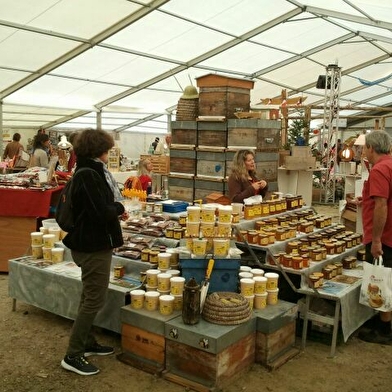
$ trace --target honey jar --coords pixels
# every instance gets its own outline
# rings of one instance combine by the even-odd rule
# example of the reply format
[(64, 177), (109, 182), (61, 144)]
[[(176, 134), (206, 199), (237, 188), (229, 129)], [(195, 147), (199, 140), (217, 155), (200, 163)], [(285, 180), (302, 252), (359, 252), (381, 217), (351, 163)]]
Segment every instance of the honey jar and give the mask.
[(323, 273), (323, 278), (327, 280), (328, 280), (332, 279), (333, 275), (332, 274), (333, 272), (331, 268), (326, 267), (322, 269)]
[(269, 214), (272, 215), (276, 213), (276, 201), (274, 200), (268, 200), (267, 202), (269, 206)]
[(308, 254), (306, 253), (302, 254), (301, 253), (302, 260), (302, 264), (303, 268), (308, 268), (310, 264), (310, 259)]
[(317, 262), (322, 260), (322, 252), (321, 248), (314, 248), (311, 255), (312, 260)]
[(286, 230), (283, 228), (277, 228), (275, 234), (277, 242), (278, 241), (284, 241), (286, 238)]
[(269, 208), (269, 204), (265, 201), (260, 204), (261, 208), (261, 216), (268, 216), (270, 212)]
[(149, 262), (150, 249), (143, 249), (141, 252), (141, 261), (145, 262)]
[(331, 242), (326, 242), (325, 241), (324, 246), (326, 249), (327, 256), (328, 255), (333, 255), (335, 252), (335, 244)]
[(258, 244), (258, 239), (259, 233), (255, 230), (248, 230), (247, 235), (248, 243), (253, 244)]
[(288, 268), (292, 268), (292, 260), (293, 256), (291, 254), (287, 254), (287, 253), (283, 255), (282, 260), (282, 264), (283, 266)]
[(321, 287), (322, 285), (322, 281), (319, 276), (315, 274), (311, 274), (310, 276), (309, 274), (309, 280), (308, 282), (310, 287), (315, 289)]
[(361, 249), (357, 251), (357, 259), (360, 261), (366, 261), (366, 253), (365, 249)]
[(295, 269), (302, 269), (303, 267), (303, 258), (300, 256), (293, 256), (292, 259), (292, 268)]
[(299, 253), (299, 247), (300, 243), (297, 241), (291, 241), (287, 243), (286, 248), (286, 253), (289, 254), (293, 252), (295, 249), (296, 253)]
[(343, 272), (343, 264), (341, 262), (338, 262), (334, 263), (334, 264), (336, 268), (336, 275), (341, 275)]
[(263, 232), (258, 234), (258, 242), (260, 246), (268, 246), (269, 242), (269, 235), (267, 233)]

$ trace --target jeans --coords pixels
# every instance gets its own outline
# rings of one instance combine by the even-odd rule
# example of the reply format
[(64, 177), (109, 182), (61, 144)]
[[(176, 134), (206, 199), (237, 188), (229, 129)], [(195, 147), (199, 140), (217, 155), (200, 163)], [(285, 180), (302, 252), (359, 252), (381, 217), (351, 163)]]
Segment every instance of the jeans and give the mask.
[(82, 274), (82, 290), (78, 313), (74, 322), (71, 332), (68, 349), (66, 354), (70, 356), (83, 355), (86, 348), (93, 345), (97, 342), (91, 332), (93, 323), (97, 313), (104, 305), (106, 297), (110, 274), (112, 254), (112, 249), (102, 251), (87, 253), (72, 250), (72, 257), (76, 264), (81, 268)]

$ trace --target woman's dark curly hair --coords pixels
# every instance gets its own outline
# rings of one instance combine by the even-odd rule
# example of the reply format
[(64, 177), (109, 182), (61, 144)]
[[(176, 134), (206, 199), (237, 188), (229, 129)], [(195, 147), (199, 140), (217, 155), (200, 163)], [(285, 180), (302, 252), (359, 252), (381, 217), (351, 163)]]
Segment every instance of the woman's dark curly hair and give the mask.
[(112, 136), (108, 133), (106, 131), (89, 128), (90, 129), (86, 129), (77, 135), (74, 142), (74, 152), (78, 158), (98, 158), (104, 153), (108, 152), (114, 145), (114, 140)]

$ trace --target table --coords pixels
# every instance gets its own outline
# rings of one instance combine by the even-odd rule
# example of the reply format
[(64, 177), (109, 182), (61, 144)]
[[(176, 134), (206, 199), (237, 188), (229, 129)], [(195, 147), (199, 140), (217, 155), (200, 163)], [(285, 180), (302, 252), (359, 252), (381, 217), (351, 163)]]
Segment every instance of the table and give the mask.
[(0, 272), (8, 272), (8, 260), (20, 256), (28, 251), (31, 243), (30, 233), (37, 230), (37, 218), (41, 217), (46, 218), (51, 216), (50, 207), (56, 204), (61, 192), (63, 185), (55, 188), (42, 191), (40, 190), (5, 188), (0, 188), (0, 266)]
[[(16, 310), (16, 300), (21, 301), (69, 319), (75, 319), (77, 313), (82, 287), (80, 276), (81, 272), (73, 261), (67, 261), (49, 266), (42, 265), (44, 261), (40, 260), (38, 265), (29, 255), (9, 260), (9, 295), (13, 300), (13, 310)], [(113, 256), (112, 261), (113, 266), (120, 262), (124, 265), (130, 282), (134, 283), (133, 288), (125, 287), (116, 284), (110, 283), (105, 304), (94, 321), (95, 325), (121, 334), (121, 324), (120, 315), (121, 307), (125, 305), (126, 294), (131, 290), (140, 286), (139, 276), (141, 270), (149, 269), (150, 263), (127, 260)]]
[[(341, 284), (327, 281), (324, 285), (325, 287), (316, 290), (303, 286), (297, 291), (305, 295), (305, 306), (303, 312), (304, 325), (302, 332), (302, 349), (304, 349), (306, 344), (308, 323), (309, 320), (319, 321), (333, 326), (332, 340), (331, 345), (330, 357), (334, 357), (336, 348), (336, 344), (339, 325), (339, 320), (341, 323), (344, 341), (346, 342), (351, 334), (356, 330), (366, 321), (375, 315), (375, 310), (363, 305), (359, 304), (359, 296), (362, 279), (361, 279), (363, 271), (361, 268), (353, 270), (344, 270), (344, 275), (359, 278), (357, 281), (351, 284)], [(335, 310), (333, 316), (320, 315), (310, 311), (310, 300), (315, 297), (331, 300), (335, 302)]]
[[(359, 294), (361, 282), (362, 272), (360, 267), (354, 270), (343, 270), (343, 275), (352, 276), (359, 279), (354, 283), (350, 284), (343, 284), (327, 281), (322, 289), (316, 290), (308, 287), (307, 282), (307, 278), (312, 272), (319, 271), (326, 265), (335, 262), (342, 261), (343, 258), (350, 255), (355, 255), (358, 250), (364, 246), (357, 245), (345, 250), (342, 254), (328, 255), (324, 261), (315, 262), (311, 262), (309, 267), (298, 270), (291, 268), (284, 267), (275, 260), (276, 265), (265, 263), (261, 268), (276, 270), (281, 272), (293, 291), (305, 297), (305, 307), (303, 311), (304, 319), (304, 325), (302, 333), (302, 345), (304, 349), (306, 343), (308, 320), (320, 321), (333, 327), (330, 357), (333, 357), (335, 353), (339, 322), (341, 319), (342, 330), (345, 343), (350, 335), (362, 325), (367, 320), (375, 314), (374, 310), (363, 305), (359, 304)], [(323, 316), (309, 310), (311, 299), (316, 297), (335, 302), (335, 311), (333, 316)], [(246, 246), (254, 253), (254, 258), (258, 259), (257, 253), (262, 252), (274, 259), (273, 255), (283, 251), (287, 242), (293, 239), (282, 241), (277, 241), (273, 244), (264, 246), (249, 244)], [(241, 221), (236, 227), (241, 230), (248, 230), (254, 228), (255, 220)], [(297, 285), (294, 284), (292, 279), (295, 275), (300, 276), (300, 280), (296, 279)], [(309, 235), (304, 233), (299, 233), (296, 239)], [(325, 229), (316, 229), (312, 233), (324, 230)]]

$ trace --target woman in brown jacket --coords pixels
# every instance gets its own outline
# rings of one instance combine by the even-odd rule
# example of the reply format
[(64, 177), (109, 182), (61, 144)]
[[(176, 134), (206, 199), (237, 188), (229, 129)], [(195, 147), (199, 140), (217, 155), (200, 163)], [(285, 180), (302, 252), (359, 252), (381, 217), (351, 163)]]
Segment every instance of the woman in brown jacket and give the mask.
[(233, 163), (231, 173), (228, 179), (229, 198), (233, 202), (238, 202), (242, 203), (244, 199), (257, 195), (265, 196), (269, 187), (265, 180), (259, 180), (256, 176), (255, 155), (252, 150), (238, 150), (233, 159)]

